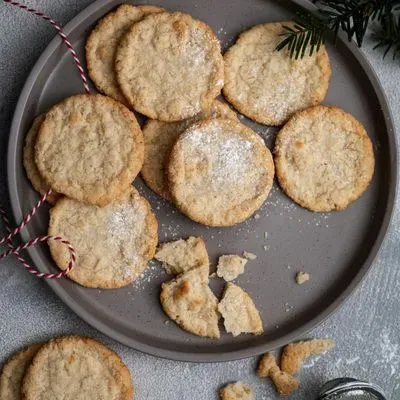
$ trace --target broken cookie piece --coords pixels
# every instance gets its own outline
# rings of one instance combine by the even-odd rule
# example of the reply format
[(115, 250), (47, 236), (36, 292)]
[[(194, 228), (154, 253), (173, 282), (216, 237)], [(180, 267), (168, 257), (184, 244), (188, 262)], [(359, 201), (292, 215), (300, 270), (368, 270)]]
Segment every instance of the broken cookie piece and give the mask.
[(244, 268), (246, 263), (247, 263), (247, 259), (241, 257), (237, 255), (224, 255), (219, 258), (217, 269), (217, 273), (218, 277), (223, 278), (226, 282), (231, 281), (235, 279), (244, 272)]
[(222, 299), (218, 305), (218, 310), (224, 318), (224, 325), (227, 332), (236, 336), (242, 333), (251, 333), (257, 335), (261, 334), (263, 331), (263, 326), (260, 314), (250, 296), (240, 287), (232, 283), (227, 283), (224, 292)]
[(220, 335), (218, 324), (219, 316), (217, 310), (218, 301), (208, 286), (209, 277), (208, 279), (209, 266), (202, 266), (182, 274), (175, 279), (168, 282), (163, 283), (160, 298), (162, 306), (166, 314), (182, 328), (187, 331), (196, 335), (219, 339)]
[(242, 382), (238, 381), (238, 382), (227, 384), (220, 392), (220, 400), (253, 400), (254, 396), (253, 391), (250, 386)]
[(304, 341), (287, 345), (283, 350), (281, 358), (281, 369), (289, 374), (294, 375), (298, 373), (303, 363), (310, 355), (314, 355), (322, 353), (327, 351), (335, 346), (335, 341), (331, 339), (312, 339), (314, 340)]
[(308, 273), (304, 272), (301, 271), (296, 274), (296, 280), (297, 284), (301, 285), (310, 280), (310, 275)]
[(300, 385), (299, 381), (289, 374), (281, 370), (277, 364), (275, 357), (270, 353), (265, 353), (261, 359), (258, 366), (257, 371), (257, 375), (260, 377), (269, 377), (272, 381), (278, 393), (282, 396), (289, 396)]
[(201, 266), (209, 266), (209, 259), (205, 244), (202, 238), (198, 237), (189, 237), (187, 240), (181, 239), (176, 241), (164, 243), (160, 245), (155, 255), (156, 259), (164, 264), (167, 273), (172, 274), (177, 274), (185, 272)]

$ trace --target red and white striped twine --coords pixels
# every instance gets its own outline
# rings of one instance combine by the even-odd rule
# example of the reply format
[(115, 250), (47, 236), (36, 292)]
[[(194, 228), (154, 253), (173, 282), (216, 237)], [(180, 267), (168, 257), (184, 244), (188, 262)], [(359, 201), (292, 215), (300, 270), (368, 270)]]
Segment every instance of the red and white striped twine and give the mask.
[[(58, 279), (67, 275), (75, 265), (76, 257), (75, 251), (69, 241), (58, 236), (45, 235), (37, 237), (21, 245), (15, 247), (12, 242), (12, 238), (22, 231), (46, 200), (47, 197), (53, 192), (50, 188), (42, 197), (33, 208), (23, 219), (19, 226), (12, 230), (9, 225), (9, 220), (3, 207), (0, 204), (0, 213), (6, 228), (7, 233), (4, 237), (0, 238), (0, 244), (6, 244), (10, 249), (0, 255), (1, 260), (13, 253), (30, 273), (40, 278), (51, 279)], [(25, 249), (47, 241), (58, 241), (66, 246), (70, 254), (70, 261), (66, 269), (57, 273), (43, 273), (29, 265), (26, 261), (19, 253)], [(86, 93), (90, 93), (87, 77), (80, 61), (72, 45), (58, 24), (50, 17), (32, 8), (13, 0), (3, 0), (4, 2), (25, 10), (43, 19), (51, 24), (56, 30), (69, 50), (78, 70)]]
[[(58, 279), (67, 275), (74, 266), (75, 265), (76, 257), (75, 251), (69, 241), (58, 236), (44, 235), (31, 240), (19, 246), (14, 247), (12, 243), (12, 238), (16, 235), (20, 233), (29, 222), (46, 200), (47, 197), (53, 192), (50, 188), (42, 197), (32, 209), (23, 219), (19, 226), (12, 230), (9, 228), (9, 220), (5, 211), (1, 205), (0, 208), (0, 213), (6, 228), (7, 233), (4, 237), (0, 238), (0, 244), (6, 243), (10, 250), (0, 254), (0, 260), (13, 253), (30, 273), (40, 278), (51, 279)], [(43, 273), (29, 265), (23, 257), (22, 258), (19, 252), (27, 248), (34, 246), (39, 243), (51, 241), (58, 241), (67, 246), (70, 254), (70, 261), (66, 269), (57, 273)]]
[(90, 90), (87, 79), (86, 74), (78, 57), (72, 45), (65, 34), (57, 23), (50, 17), (34, 9), (27, 6), (16, 1), (10, 0), (2, 0), (6, 3), (16, 6), (33, 14), (43, 19), (51, 24), (55, 28), (65, 44), (69, 50), (73, 58), (82, 80), (84, 88), (86, 93), (90, 93)]

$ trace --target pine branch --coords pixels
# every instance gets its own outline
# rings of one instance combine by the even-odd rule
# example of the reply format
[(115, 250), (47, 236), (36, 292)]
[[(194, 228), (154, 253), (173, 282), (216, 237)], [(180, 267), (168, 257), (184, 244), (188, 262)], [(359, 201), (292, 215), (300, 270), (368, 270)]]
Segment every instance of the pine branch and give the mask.
[(377, 43), (374, 47), (374, 49), (380, 48), (384, 48), (384, 57), (392, 50), (394, 60), (398, 55), (400, 58), (400, 16), (396, 18), (395, 14), (387, 15), (387, 16), (381, 20), (380, 29), (375, 31), (372, 35), (372, 39)]
[(277, 45), (276, 50), (280, 51), (287, 47), (291, 58), (299, 59), (305, 57), (305, 55), (308, 48), (310, 57), (314, 52), (318, 52), (321, 46), (324, 42), (324, 32), (326, 28), (321, 20), (315, 17), (311, 13), (301, 15), (299, 19), (294, 21), (294, 26), (283, 26), (285, 32), (281, 35), (285, 38)]
[[(285, 32), (281, 35), (285, 38), (278, 45), (276, 49), (279, 51), (285, 48), (289, 50), (290, 57), (296, 59), (304, 57), (307, 52), (311, 55), (318, 50), (329, 32), (333, 32), (335, 43), (340, 30), (345, 32), (349, 41), (355, 39), (359, 47), (361, 47), (369, 24), (374, 20), (379, 20), (383, 26), (385, 20), (388, 21), (393, 15), (396, 9), (400, 9), (400, 0), (319, 0), (315, 1), (319, 7), (319, 12), (318, 16), (311, 13), (300, 14), (293, 27), (285, 26)], [(384, 27), (385, 42), (386, 46), (392, 43), (391, 48), (396, 49), (396, 30), (388, 24)], [(394, 43), (387, 41), (392, 39)]]

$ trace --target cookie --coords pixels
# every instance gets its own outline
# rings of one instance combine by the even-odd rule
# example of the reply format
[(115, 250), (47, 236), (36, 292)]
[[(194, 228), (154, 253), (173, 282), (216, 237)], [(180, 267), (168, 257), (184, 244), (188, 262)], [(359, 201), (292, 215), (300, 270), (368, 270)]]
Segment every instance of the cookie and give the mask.
[(129, 32), (121, 39), (116, 55), (116, 61), (115, 68), (118, 82), (123, 93), (131, 106), (137, 111), (153, 119), (171, 122), (193, 117), (201, 111), (210, 107), (213, 101), (220, 93), (223, 83), (224, 68), (219, 42), (211, 28), (203, 22), (195, 19), (187, 14), (179, 12), (165, 13), (149, 14), (144, 20), (133, 25)]
[(218, 310), (224, 319), (224, 325), (227, 332), (237, 336), (242, 333), (251, 333), (257, 335), (263, 334), (263, 327), (260, 315), (253, 301), (247, 293), (240, 287), (232, 283), (227, 283), (225, 287), (222, 299), (218, 305)]
[[(24, 166), (27, 176), (35, 190), (42, 196), (46, 193), (49, 187), (39, 172), (35, 162), (35, 147), (37, 135), (40, 127), (45, 117), (44, 115), (40, 115), (36, 117), (30, 129), (27, 134), (25, 141), (25, 145), (23, 151), (23, 162)], [(54, 205), (57, 201), (62, 195), (54, 191), (46, 199), (50, 204)]]
[(55, 400), (97, 400), (101, 399), (114, 400), (133, 400), (134, 390), (130, 372), (119, 356), (99, 342), (89, 338), (74, 336), (67, 336), (54, 339), (42, 346), (34, 358), (24, 377), (21, 392), (24, 400), (50, 399)]
[(295, 343), (291, 343), (284, 347), (281, 358), (281, 370), (292, 375), (297, 374), (300, 370), (303, 363), (309, 356), (323, 353), (329, 350), (335, 346), (335, 341), (331, 339), (315, 339), (311, 340)]
[(89, 203), (103, 206), (120, 197), (129, 191), (132, 182), (142, 167), (144, 154), (143, 136), (133, 113), (120, 103), (108, 97), (100, 95), (78, 95), (70, 97), (54, 106), (47, 114), (39, 130), (35, 151), (35, 160), (40, 173), (53, 189), (74, 199)]
[(171, 200), (165, 176), (165, 168), (168, 157), (172, 147), (179, 135), (190, 126), (199, 121), (211, 118), (227, 118), (237, 120), (237, 116), (235, 112), (231, 110), (229, 106), (217, 100), (213, 102), (211, 109), (201, 112), (194, 117), (180, 122), (171, 122), (169, 123), (156, 120), (148, 120), (143, 128), (143, 132), (145, 148), (145, 154), (143, 166), (141, 172), (143, 178), (148, 186), (156, 193), (160, 196), (166, 199)]
[(162, 288), (160, 296), (160, 300), (165, 313), (183, 329), (195, 335), (212, 338), (219, 338), (220, 334), (218, 325), (219, 315), (217, 311), (218, 300), (208, 286), (208, 280), (209, 266), (202, 266), (182, 274), (173, 280), (162, 284)]
[(243, 221), (251, 215), (263, 204), (269, 193), (273, 182), (274, 166), (271, 154), (261, 138), (253, 131), (241, 123), (226, 119), (213, 119), (200, 122), (192, 126), (179, 137), (171, 151), (167, 169), (169, 189), (173, 199), (178, 208), (190, 218), (199, 223), (211, 226), (230, 226)]
[(324, 98), (328, 89), (331, 72), (329, 57), (323, 44), (319, 51), (311, 56), (307, 55), (302, 59), (295, 60), (291, 59), (287, 50), (276, 51), (276, 46), (282, 41), (283, 25), (291, 25), (290, 21), (283, 23), (269, 23), (258, 25), (241, 34), (235, 44), (224, 54), (225, 70), (225, 84), (223, 91), (225, 98), (240, 112), (257, 122), (268, 125), (281, 125), (295, 112), (320, 103)]
[(116, 51), (120, 40), (133, 24), (141, 20), (148, 14), (163, 11), (163, 9), (152, 6), (134, 6), (127, 4), (123, 4), (114, 11), (108, 14), (100, 20), (89, 36), (86, 43), (86, 58), (89, 75), (92, 80), (95, 84), (98, 90), (124, 104), (128, 105), (127, 101), (121, 92), (115, 74), (114, 68)]
[[(69, 240), (76, 251), (76, 265), (67, 276), (82, 286), (96, 288), (117, 288), (125, 286), (132, 282), (146, 269), (148, 262), (154, 255), (157, 244), (157, 222), (148, 202), (132, 187), (130, 192), (120, 199), (104, 207), (94, 206), (66, 198), (60, 200), (50, 212), (49, 235), (61, 236)], [(49, 245), (52, 257), (61, 270), (65, 270), (70, 260), (70, 256), (67, 248), (59, 242), (50, 241)]]
[(189, 270), (203, 266), (209, 266), (209, 257), (203, 239), (199, 237), (190, 237), (185, 240), (181, 239), (172, 242), (162, 243), (158, 249), (154, 257), (159, 261), (163, 263), (168, 274), (178, 274), (189, 271)]
[(372, 143), (362, 124), (349, 114), (336, 107), (316, 106), (295, 114), (277, 135), (275, 146), (275, 163), (278, 180), (284, 192), (298, 204), (312, 211), (325, 212), (344, 209), (351, 203), (361, 196), (368, 186), (374, 173), (374, 155)]
[(282, 396), (290, 396), (294, 390), (298, 388), (300, 384), (300, 381), (296, 379), (291, 375), (286, 372), (282, 371), (277, 364), (276, 359), (274, 355), (268, 352), (264, 354), (259, 363), (257, 369), (257, 375), (260, 377), (269, 377), (272, 381), (278, 393)]
[(249, 385), (245, 383), (241, 382), (234, 382), (236, 383), (231, 383), (227, 385), (222, 389), (220, 391), (220, 400), (254, 400), (254, 395), (253, 391)]
[(42, 345), (40, 344), (33, 344), (14, 354), (5, 364), (2, 369), (0, 376), (0, 400), (20, 400), (21, 398), (20, 393), (22, 381), (27, 368)]
[(231, 281), (235, 279), (240, 275), (244, 273), (244, 268), (247, 262), (247, 259), (241, 257), (236, 255), (224, 255), (219, 258), (217, 268), (217, 276), (224, 279), (226, 282)]

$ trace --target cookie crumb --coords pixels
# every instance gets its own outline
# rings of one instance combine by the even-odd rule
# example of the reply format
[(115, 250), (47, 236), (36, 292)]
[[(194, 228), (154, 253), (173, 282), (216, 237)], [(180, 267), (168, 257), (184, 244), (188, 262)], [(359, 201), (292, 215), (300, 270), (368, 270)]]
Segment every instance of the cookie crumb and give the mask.
[(254, 220), (255, 219), (257, 220), (261, 218), (260, 214), (255, 214), (254, 216)]
[(231, 281), (235, 279), (244, 272), (244, 267), (248, 260), (237, 255), (224, 255), (219, 258), (217, 269), (217, 273), (218, 277), (222, 278), (227, 282)]
[(301, 285), (310, 280), (310, 275), (308, 273), (301, 271), (296, 274), (296, 280), (297, 284)]
[(264, 378), (270, 378), (272, 381), (278, 393), (282, 396), (289, 396), (300, 385), (300, 381), (295, 378), (289, 374), (281, 370), (277, 364), (276, 359), (274, 355), (270, 353), (265, 353), (261, 359), (258, 365), (257, 370), (257, 376)]
[(257, 258), (257, 254), (256, 256), (255, 254), (250, 252), (245, 251), (244, 250), (243, 255), (247, 260), (254, 260)]
[(310, 355), (314, 355), (326, 352), (335, 346), (335, 341), (331, 339), (312, 339), (314, 340), (304, 341), (287, 345), (283, 350), (281, 361), (281, 365), (282, 371), (286, 372), (292, 375), (297, 374), (301, 368), (304, 362)]
[(238, 382), (227, 384), (220, 392), (220, 400), (254, 400), (254, 394), (252, 388), (248, 384), (238, 381)]

